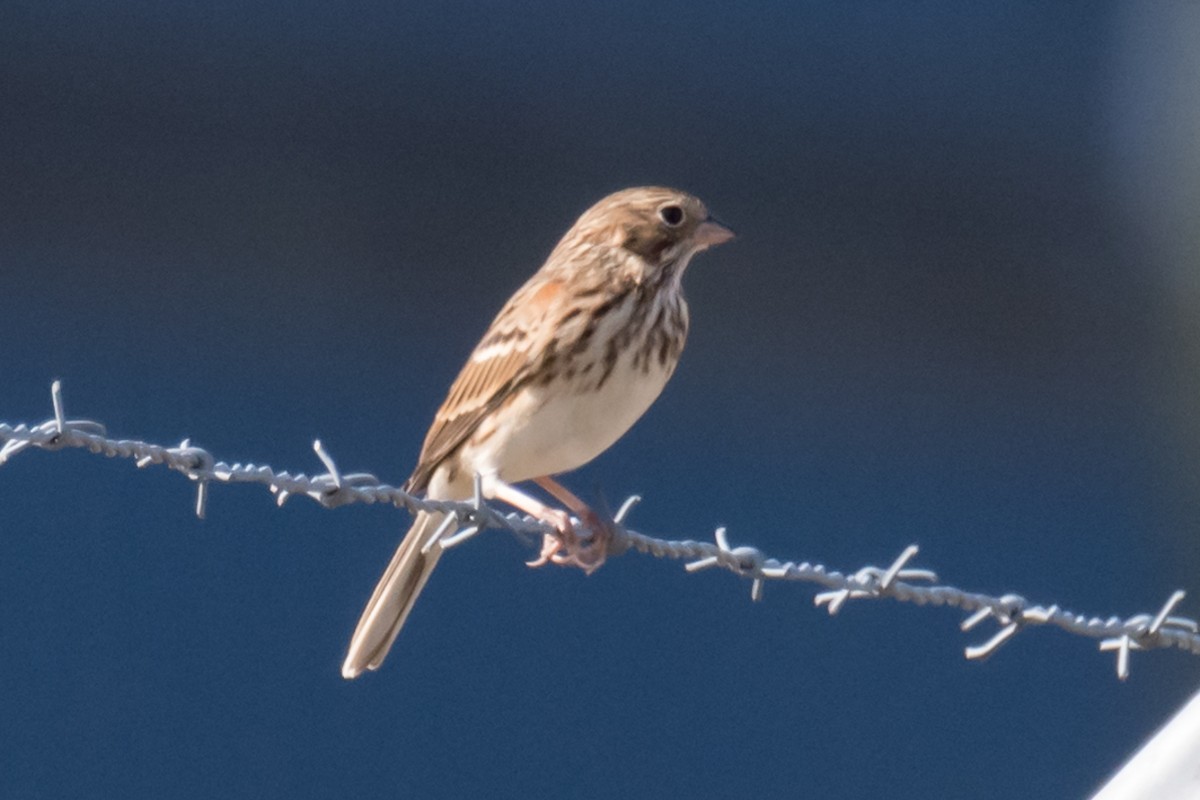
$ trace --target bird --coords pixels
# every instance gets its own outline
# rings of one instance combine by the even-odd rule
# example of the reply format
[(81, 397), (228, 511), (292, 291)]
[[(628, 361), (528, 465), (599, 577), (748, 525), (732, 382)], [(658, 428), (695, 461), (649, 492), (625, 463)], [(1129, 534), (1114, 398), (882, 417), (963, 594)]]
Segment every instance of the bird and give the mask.
[[(507, 300), (468, 358), (435, 416), (405, 491), (436, 500), (463, 500), (474, 496), (477, 474), (485, 498), (501, 501), (548, 524), (556, 533), (546, 535), (541, 555), (531, 566), (552, 562), (577, 565), (590, 572), (603, 562), (605, 541), (580, 542), (574, 534), (568, 511), (595, 524), (598, 516), (554, 477), (586, 464), (614, 444), (650, 407), (674, 372), (686, 340), (690, 320), (680, 281), (693, 255), (734, 238), (732, 230), (712, 217), (700, 199), (677, 189), (649, 186), (616, 191), (588, 208), (560, 240), (539, 270)], [(419, 511), (362, 612), (343, 664), (342, 675), (348, 680), (380, 667), (439, 559), (445, 513)], [(531, 480), (567, 508), (552, 507), (513, 485)], [(590, 526), (603, 533), (604, 524)]]

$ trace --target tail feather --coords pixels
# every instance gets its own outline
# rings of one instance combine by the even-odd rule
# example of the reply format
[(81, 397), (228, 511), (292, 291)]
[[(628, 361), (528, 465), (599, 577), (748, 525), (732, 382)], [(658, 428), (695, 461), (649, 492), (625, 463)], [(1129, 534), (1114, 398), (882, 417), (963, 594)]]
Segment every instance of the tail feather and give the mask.
[(402, 541), (364, 609), (350, 643), (349, 650), (342, 668), (342, 676), (347, 679), (354, 679), (366, 669), (375, 670), (381, 665), (440, 557), (441, 547), (435, 546), (426, 549), (445, 518), (445, 514), (419, 512), (412, 526)]

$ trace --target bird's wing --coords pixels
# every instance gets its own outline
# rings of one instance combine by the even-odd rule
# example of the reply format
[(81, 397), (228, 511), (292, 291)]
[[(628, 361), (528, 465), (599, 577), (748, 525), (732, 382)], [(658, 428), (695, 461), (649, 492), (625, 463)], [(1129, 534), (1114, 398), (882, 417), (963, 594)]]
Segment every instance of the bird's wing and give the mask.
[(409, 491), (424, 491), (435, 469), (462, 445), (488, 415), (498, 408), (533, 374), (546, 355), (555, 327), (546, 319), (561, 302), (565, 287), (560, 280), (537, 280), (536, 276), (511, 298), (495, 319), (457, 377), (438, 412), (426, 437), (416, 469), (406, 485)]

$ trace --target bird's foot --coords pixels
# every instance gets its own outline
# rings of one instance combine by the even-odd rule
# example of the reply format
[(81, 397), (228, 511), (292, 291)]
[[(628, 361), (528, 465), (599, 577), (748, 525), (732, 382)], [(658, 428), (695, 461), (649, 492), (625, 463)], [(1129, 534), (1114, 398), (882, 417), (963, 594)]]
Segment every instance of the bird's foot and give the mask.
[(581, 515), (586, 526), (592, 533), (586, 543), (581, 542), (577, 536), (572, 546), (568, 546), (565, 553), (555, 563), (577, 566), (589, 575), (598, 569), (605, 563), (608, 553), (609, 545), (613, 538), (612, 524), (610, 520), (602, 517), (589, 507)]
[(527, 566), (535, 568), (550, 563), (558, 563), (558, 553), (560, 549), (568, 549), (570, 541), (578, 541), (569, 515), (563, 510), (547, 508), (539, 515), (542, 521), (554, 526), (555, 532), (543, 534), (543, 543), (538, 558), (532, 561), (526, 562)]
[(584, 524), (591, 532), (591, 536), (585, 541), (580, 538), (568, 514), (558, 509), (549, 509), (542, 519), (555, 527), (555, 532), (544, 534), (542, 547), (537, 559), (526, 564), (531, 567), (539, 567), (551, 563), (562, 566), (576, 566), (589, 575), (603, 565), (607, 556), (609, 544), (613, 538), (611, 524), (588, 507), (582, 514)]

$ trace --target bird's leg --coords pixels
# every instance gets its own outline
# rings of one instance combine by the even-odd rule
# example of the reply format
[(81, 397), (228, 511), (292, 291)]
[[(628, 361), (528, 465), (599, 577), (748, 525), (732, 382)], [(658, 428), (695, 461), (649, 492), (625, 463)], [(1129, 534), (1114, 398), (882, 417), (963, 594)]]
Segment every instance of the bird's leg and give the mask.
[(556, 532), (544, 534), (543, 544), (538, 558), (527, 563), (534, 568), (549, 563), (567, 566), (577, 566), (590, 575), (604, 563), (612, 536), (611, 525), (572, 492), (548, 476), (537, 478), (535, 482), (579, 517), (593, 533), (587, 545), (581, 542), (568, 513), (545, 504), (505, 482), (493, 474), (483, 476), (483, 492), (486, 497), (499, 500), (553, 526)]
[(580, 544), (577, 536), (572, 536), (573, 541), (568, 541), (563, 543), (567, 552), (562, 556), (551, 556), (555, 563), (564, 564), (572, 564), (579, 567), (589, 574), (602, 566), (606, 559), (609, 544), (612, 538), (612, 530), (610, 521), (604, 519), (572, 492), (548, 475), (533, 479), (537, 484), (562, 503), (592, 530), (592, 536), (586, 546)]
[(502, 481), (494, 475), (484, 475), (482, 488), (485, 497), (497, 499), (553, 526), (557, 532), (544, 534), (543, 546), (537, 559), (527, 564), (532, 567), (538, 567), (550, 562), (561, 563), (560, 556), (556, 555), (559, 549), (570, 549), (572, 542), (578, 550), (577, 538), (569, 514), (559, 509), (552, 508), (529, 495)]

